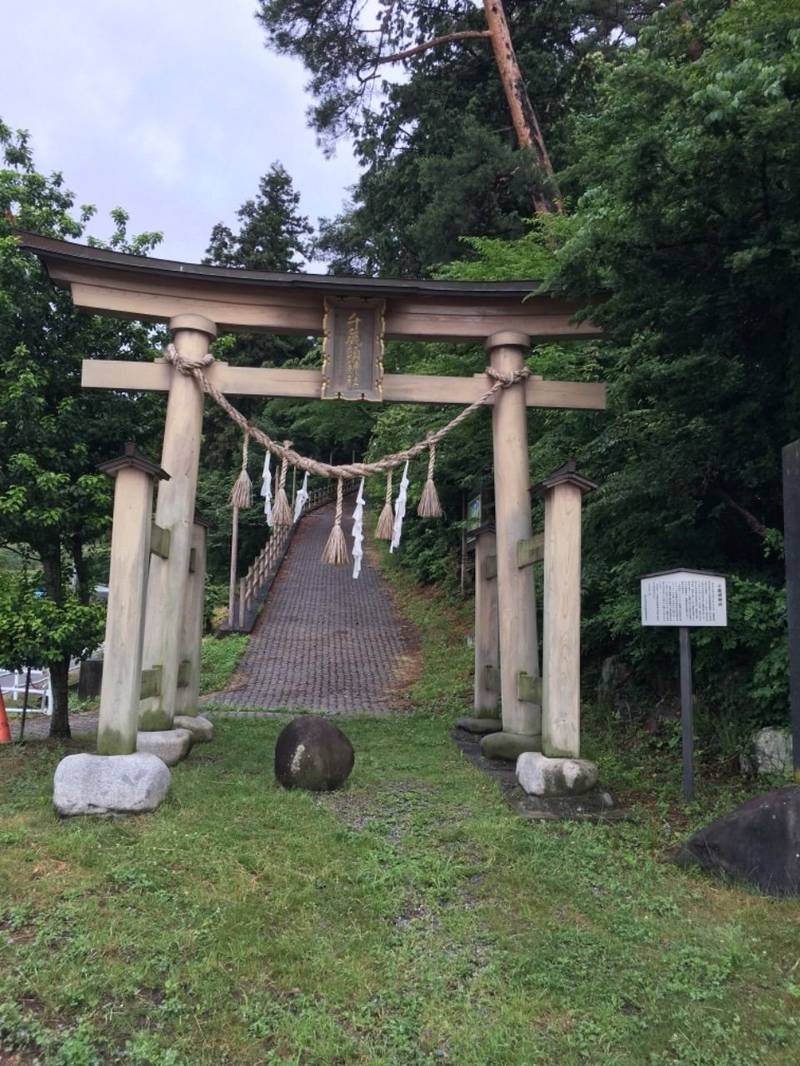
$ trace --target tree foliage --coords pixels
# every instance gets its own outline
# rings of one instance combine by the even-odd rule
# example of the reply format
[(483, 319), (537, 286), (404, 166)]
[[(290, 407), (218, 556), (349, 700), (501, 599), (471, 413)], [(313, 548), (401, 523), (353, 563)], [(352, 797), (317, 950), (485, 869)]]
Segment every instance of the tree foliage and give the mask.
[[(466, 235), (512, 238), (524, 234), (524, 219), (532, 213), (527, 159), (521, 155), (489, 42), (479, 39), (459, 40), (409, 56), (397, 66), (376, 64), (377, 58), (452, 32), (487, 28), (482, 7), (468, 0), (381, 0), (376, 19), (365, 0), (261, 0), (258, 13), (270, 47), (301, 59), (310, 75), (309, 87), (315, 99), (308, 118), (330, 151), (339, 137), (350, 136), (364, 171), (354, 190), (353, 202), (340, 217), (323, 225), (318, 250), (331, 261), (333, 272), (420, 274), (459, 255), (459, 238)], [(657, 4), (648, 0), (578, 0), (574, 2), (505, 0), (505, 8), (519, 62), (551, 156), (558, 168), (566, 161), (566, 116), (581, 108), (593, 90), (595, 53), (614, 54), (638, 33), (639, 26)]]
[(309, 250), (308, 239), (313, 230), (307, 218), (299, 213), (300, 198), (287, 171), (276, 161), (260, 180), (257, 196), (245, 202), (236, 212), (240, 225), (236, 233), (223, 223), (216, 224), (212, 231), (204, 262), (220, 266), (266, 271), (295, 271), (301, 268)]
[[(609, 381), (607, 413), (534, 411), (529, 414), (532, 481), (547, 474), (572, 455), (601, 488), (586, 500), (584, 582), (584, 646), (590, 662), (620, 653), (629, 666), (643, 704), (673, 699), (676, 671), (673, 633), (641, 629), (639, 617), (639, 576), (676, 565), (709, 568), (729, 574), (729, 628), (696, 633), (696, 675), (704, 705), (729, 714), (740, 724), (786, 720), (787, 700), (780, 447), (800, 434), (800, 313), (795, 295), (800, 281), (800, 50), (800, 13), (785, 0), (742, 0), (732, 7), (720, 0), (689, 0), (658, 13), (621, 55), (594, 58), (596, 89), (591, 104), (571, 117), (568, 185), (583, 190), (570, 217), (541, 220), (518, 240), (470, 238), (467, 257), (440, 271), (444, 276), (474, 279), (538, 278), (555, 291), (582, 294), (608, 341), (537, 347), (529, 363), (535, 372), (550, 378)], [(484, 426), (472, 420), (465, 440), (440, 448), (438, 484), (453, 519), (460, 488), (485, 471), (491, 452)], [(455, 548), (458, 530), (443, 524), (437, 532), (412, 518), (404, 535), (404, 559), (425, 579), (442, 576), (430, 546)], [(378, 418), (374, 445), (405, 445), (421, 431), (418, 413), (395, 409)], [(424, 366), (423, 348), (406, 345), (400, 361)], [(460, 373), (480, 367), (481, 354), (463, 351)]]
[(88, 655), (102, 640), (105, 616), (102, 606), (96, 602), (84, 605), (73, 592), (65, 594), (61, 603), (42, 595), (34, 574), (27, 575), (0, 573), (0, 659), (5, 669), (20, 670), (28, 666), (37, 667), (43, 664)]
[[(276, 161), (261, 179), (256, 197), (245, 202), (236, 213), (239, 225), (235, 231), (219, 222), (213, 229), (205, 261), (214, 265), (264, 271), (298, 271), (309, 254), (309, 236), (313, 229), (300, 210), (300, 198), (285, 167)], [(362, 452), (369, 434), (370, 418), (362, 405), (334, 405), (318, 402), (237, 398), (237, 406), (276, 440), (291, 439), (300, 450), (340, 462)], [(211, 523), (209, 538), (209, 569), (214, 583), (228, 581), (231, 520), (229, 494), (241, 464), (241, 438), (238, 430), (223, 413), (213, 408), (206, 410), (203, 462), (198, 488), (198, 505)], [(311, 338), (244, 333), (221, 338), (214, 347), (217, 357), (239, 366), (320, 367), (321, 349)], [(264, 543), (268, 532), (257, 492), (252, 508), (240, 512), (238, 570), (242, 574)], [(263, 452), (253, 448), (248, 469), (254, 484), (260, 487)]]
[[(79, 601), (85, 604), (95, 579), (85, 547), (107, 530), (110, 519), (110, 492), (107, 478), (97, 472), (96, 465), (121, 451), (126, 439), (148, 438), (158, 404), (146, 395), (108, 394), (101, 405), (90, 391), (80, 389), (81, 358), (146, 358), (152, 354), (151, 330), (143, 325), (104, 319), (75, 310), (68, 293), (54, 288), (37, 260), (19, 250), (12, 226), (60, 238), (76, 239), (83, 235), (94, 210), (86, 206), (74, 217), (74, 199), (58, 173), (46, 176), (36, 172), (27, 135), (0, 125), (0, 358), (0, 546), (11, 546), (41, 567), (46, 598), (38, 615), (48, 618), (54, 632), (70, 633), (74, 610), (70, 588), (74, 586)], [(69, 657), (84, 652), (84, 640), (77, 637), (73, 645), (66, 639), (58, 643), (58, 656), (47, 661), (53, 680), (55, 706), (50, 730), (56, 735), (68, 735), (67, 670)], [(117, 210), (113, 216), (115, 228), (109, 245), (143, 254), (161, 238), (155, 233), (129, 239), (125, 212)]]

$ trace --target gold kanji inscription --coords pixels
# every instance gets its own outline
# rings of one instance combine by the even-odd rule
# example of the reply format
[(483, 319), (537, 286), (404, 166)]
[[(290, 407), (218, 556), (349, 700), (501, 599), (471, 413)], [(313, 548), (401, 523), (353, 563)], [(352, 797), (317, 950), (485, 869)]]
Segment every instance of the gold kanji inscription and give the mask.
[(383, 366), (384, 301), (371, 298), (347, 299), (333, 298), (325, 301), (323, 362), (321, 395), (323, 399), (369, 400), (378, 402), (382, 401)]

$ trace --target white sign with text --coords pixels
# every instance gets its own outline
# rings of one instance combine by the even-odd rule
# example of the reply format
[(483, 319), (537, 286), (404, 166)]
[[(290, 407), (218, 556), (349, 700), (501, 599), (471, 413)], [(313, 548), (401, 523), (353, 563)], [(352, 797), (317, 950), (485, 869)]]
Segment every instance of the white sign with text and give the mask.
[(702, 571), (686, 570), (673, 570), (646, 576), (641, 579), (641, 609), (643, 626), (700, 626), (723, 627), (727, 624), (726, 579), (720, 575)]

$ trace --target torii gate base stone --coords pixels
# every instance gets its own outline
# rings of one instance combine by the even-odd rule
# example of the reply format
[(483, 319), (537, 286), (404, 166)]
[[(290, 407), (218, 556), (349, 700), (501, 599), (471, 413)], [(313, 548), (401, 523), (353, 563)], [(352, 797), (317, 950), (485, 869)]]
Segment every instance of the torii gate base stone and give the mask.
[[(99, 313), (169, 322), (179, 356), (190, 363), (203, 357), (217, 329), (323, 336), (328, 320), (343, 311), (357, 322), (374, 322), (373, 372), (365, 398), (394, 402), (469, 404), (487, 395), (487, 375), (465, 378), (382, 374), (382, 338), (486, 343), (492, 369), (511, 385), (494, 395), (492, 407), (496, 512), (496, 594), (498, 625), (500, 729), (482, 742), (505, 757), (579, 754), (579, 709), (576, 705), (579, 647), (575, 586), (575, 500), (568, 492), (551, 505), (550, 559), (545, 600), (545, 680), (540, 678), (532, 569), (518, 566), (518, 552), (532, 539), (528, 485), (527, 406), (602, 409), (605, 405), (604, 385), (589, 383), (517, 379), (532, 341), (579, 339), (600, 335), (591, 322), (574, 323), (577, 306), (536, 291), (537, 282), (439, 282), (279, 274), (198, 266), (138, 257), (22, 233), (18, 243), (40, 257), (55, 282), (70, 287), (75, 305)], [(161, 472), (130, 463), (117, 470), (106, 664), (101, 700), (98, 757), (146, 758), (134, 752), (143, 730), (150, 740), (174, 727), (176, 712), (195, 715), (202, 611), (203, 532), (193, 520), (204, 398), (196, 382), (168, 364), (85, 360), (83, 384), (89, 387), (169, 391)], [(330, 368), (320, 371), (230, 367), (216, 362), (205, 373), (222, 393), (318, 399), (330, 395)], [(159, 480), (155, 523), (150, 514), (153, 479)], [(565, 598), (563, 619), (552, 601)]]

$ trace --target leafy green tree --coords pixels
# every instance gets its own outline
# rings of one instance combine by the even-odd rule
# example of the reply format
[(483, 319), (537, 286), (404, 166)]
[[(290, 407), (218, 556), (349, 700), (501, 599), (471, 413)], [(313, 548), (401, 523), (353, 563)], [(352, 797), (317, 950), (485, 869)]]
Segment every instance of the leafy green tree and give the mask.
[(260, 180), (257, 196), (245, 202), (236, 212), (240, 225), (236, 233), (221, 222), (214, 226), (204, 262), (215, 265), (265, 271), (296, 271), (302, 268), (303, 262), (309, 253), (309, 240), (312, 230), (307, 218), (299, 213), (300, 196), (294, 188), (291, 177), (279, 162), (275, 162)]
[[(309, 238), (312, 228), (300, 209), (300, 198), (287, 171), (277, 161), (261, 179), (257, 196), (245, 202), (236, 213), (240, 225), (235, 231), (220, 223), (213, 229), (205, 261), (214, 265), (266, 271), (299, 271), (310, 253)], [(361, 455), (369, 434), (370, 420), (361, 405), (349, 405), (238, 398), (238, 407), (276, 439), (291, 439), (299, 450), (339, 461)], [(230, 489), (237, 476), (241, 460), (241, 441), (239, 432), (222, 413), (211, 409), (206, 416), (203, 466), (198, 485), (198, 505), (211, 522), (209, 541), (209, 569), (215, 583), (227, 582), (230, 544)], [(239, 366), (320, 367), (321, 348), (309, 338), (252, 334), (239, 334), (222, 338), (215, 348), (218, 356)], [(252, 508), (240, 513), (238, 566), (243, 571), (263, 545), (268, 532), (257, 494)], [(263, 458), (260, 449), (252, 449), (249, 474), (258, 489)]]
[[(3, 165), (0, 171), (0, 546), (11, 548), (40, 565), (48, 615), (54, 632), (70, 632), (74, 600), (86, 605), (95, 579), (87, 546), (106, 532), (110, 519), (109, 481), (96, 470), (98, 463), (121, 451), (126, 439), (151, 439), (157, 432), (153, 417), (160, 404), (145, 395), (108, 393), (99, 404), (96, 397), (80, 387), (81, 358), (147, 358), (152, 355), (151, 330), (143, 325), (104, 319), (74, 310), (69, 294), (53, 287), (37, 260), (19, 250), (13, 226), (60, 238), (79, 239), (94, 212), (85, 206), (73, 217), (74, 197), (64, 188), (61, 174), (43, 175), (35, 170), (27, 134), (0, 125), (0, 143)], [(82, 654), (84, 641), (52, 643), (46, 665), (50, 668), (54, 695), (51, 736), (69, 736), (67, 676), (70, 656)], [(156, 233), (128, 239), (126, 213), (116, 210), (110, 246), (143, 254), (161, 238)]]
[(83, 604), (74, 592), (65, 593), (60, 603), (41, 594), (34, 575), (2, 573), (0, 577), (0, 661), (7, 670), (20, 670), (88, 655), (102, 640), (105, 611), (99, 603)]
[(570, 180), (586, 189), (571, 218), (542, 222), (521, 241), (474, 240), (475, 260), (449, 268), (450, 277), (540, 276), (552, 287), (591, 298), (591, 315), (607, 329), (608, 341), (567, 347), (552, 345), (538, 348), (531, 365), (547, 377), (607, 379), (610, 409), (604, 414), (537, 412), (530, 414), (532, 476), (544, 475), (572, 454), (601, 489), (585, 503), (585, 645), (598, 659), (617, 651), (625, 656), (649, 701), (674, 686), (674, 642), (670, 634), (640, 628), (637, 582), (640, 574), (681, 564), (730, 573), (730, 627), (697, 636), (697, 674), (704, 702), (742, 722), (778, 720), (786, 716), (785, 637), (782, 594), (780, 448), (800, 434), (798, 270), (800, 262), (800, 62), (800, 16), (795, 5), (783, 2), (696, 0), (661, 11), (623, 59), (600, 64), (597, 102), (574, 122), (574, 162)]
[[(330, 151), (340, 136), (350, 136), (365, 172), (355, 187), (352, 207), (322, 228), (319, 251), (331, 260), (334, 272), (421, 274), (459, 255), (458, 239), (464, 235), (521, 236), (525, 218), (532, 214), (530, 158), (533, 154), (534, 186), (547, 191), (553, 179), (543, 172), (542, 151), (526, 146), (516, 129), (490, 41), (485, 37), (487, 10), (469, 0), (386, 0), (373, 20), (373, 8), (359, 0), (261, 0), (259, 14), (270, 47), (299, 58), (309, 72), (315, 103), (308, 118)], [(623, 50), (656, 3), (585, 0), (567, 4), (554, 0), (533, 4), (524, 0), (505, 0), (504, 7), (522, 73), (514, 83), (535, 102), (542, 137), (557, 168), (564, 163), (564, 117), (583, 103), (594, 83), (594, 65), (588, 58), (599, 50), (608, 55)], [(397, 63), (381, 62), (394, 54)]]

